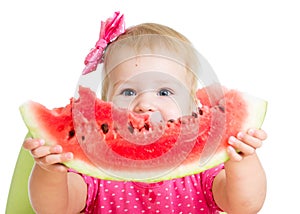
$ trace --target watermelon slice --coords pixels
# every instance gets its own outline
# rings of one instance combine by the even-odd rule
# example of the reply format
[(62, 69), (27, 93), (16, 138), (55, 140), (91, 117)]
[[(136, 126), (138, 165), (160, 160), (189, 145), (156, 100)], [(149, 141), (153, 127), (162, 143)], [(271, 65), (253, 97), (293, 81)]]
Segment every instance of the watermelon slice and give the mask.
[[(208, 88), (198, 89), (197, 96), (202, 105), (192, 116), (186, 116), (165, 122), (152, 122), (150, 116), (136, 114), (125, 109), (116, 108), (112, 103), (99, 100), (91, 89), (80, 86), (78, 99), (72, 98), (67, 106), (50, 110), (36, 102), (28, 101), (19, 108), (24, 121), (32, 137), (45, 139), (48, 145), (60, 144), (65, 152), (73, 152), (74, 159), (63, 164), (82, 173), (103, 179), (116, 180), (126, 180), (148, 182), (153, 182), (181, 177), (197, 173), (217, 165), (227, 160), (226, 147), (229, 136), (236, 135), (238, 131), (261, 127), (264, 119), (268, 102), (235, 90), (224, 90), (223, 96), (218, 98), (216, 102), (210, 102), (208, 96)], [(214, 89), (210, 86), (209, 91)]]

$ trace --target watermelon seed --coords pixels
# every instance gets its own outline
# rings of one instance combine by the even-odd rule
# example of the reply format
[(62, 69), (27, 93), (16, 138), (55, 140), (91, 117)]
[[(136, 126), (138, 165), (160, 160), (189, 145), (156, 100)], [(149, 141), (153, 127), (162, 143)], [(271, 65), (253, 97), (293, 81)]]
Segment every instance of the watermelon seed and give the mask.
[(83, 142), (85, 140), (85, 136), (83, 136), (81, 138)]
[(201, 108), (199, 106), (198, 110), (200, 115), (203, 115), (203, 112)]
[(109, 127), (107, 123), (103, 123), (101, 126), (101, 128), (104, 134), (107, 134), (109, 130)]
[(69, 138), (67, 139), (70, 139), (75, 136), (75, 130), (73, 129), (69, 131)]
[(192, 111), (192, 115), (195, 119), (196, 118), (198, 117), (197, 113), (193, 112)]
[(223, 112), (224, 114), (225, 110), (224, 106), (218, 105), (219, 110)]
[(174, 119), (170, 119), (169, 118), (168, 122), (172, 123), (176, 121)]
[(132, 135), (134, 131), (134, 128), (131, 122), (128, 124), (128, 130), (129, 130)]
[(149, 131), (149, 127), (150, 129), (149, 124), (146, 124), (145, 122), (144, 127), (147, 131)]

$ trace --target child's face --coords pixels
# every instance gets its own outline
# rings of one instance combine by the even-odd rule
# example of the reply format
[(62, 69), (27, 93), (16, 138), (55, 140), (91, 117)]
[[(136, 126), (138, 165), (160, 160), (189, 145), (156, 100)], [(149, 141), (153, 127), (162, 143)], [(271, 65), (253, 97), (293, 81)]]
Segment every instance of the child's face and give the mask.
[(191, 115), (193, 107), (193, 99), (190, 93), (191, 91), (191, 74), (189, 74), (184, 66), (172, 60), (157, 56), (143, 56), (139, 57), (133, 58), (118, 65), (115, 69), (111, 71), (108, 77), (109, 84), (108, 85), (107, 95), (108, 101), (112, 101), (116, 105), (123, 108), (126, 108), (137, 113), (142, 113), (151, 114), (155, 112), (159, 112), (163, 120), (177, 119), (179, 117), (185, 115)]

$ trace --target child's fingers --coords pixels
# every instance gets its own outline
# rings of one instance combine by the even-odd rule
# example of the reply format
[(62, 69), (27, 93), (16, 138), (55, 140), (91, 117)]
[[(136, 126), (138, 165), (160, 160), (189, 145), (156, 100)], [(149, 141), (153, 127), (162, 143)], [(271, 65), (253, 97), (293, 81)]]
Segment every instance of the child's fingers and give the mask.
[(238, 154), (236, 150), (232, 146), (228, 146), (227, 148), (227, 152), (229, 156), (230, 160), (236, 161), (240, 161), (244, 158), (239, 154)]
[(57, 146), (40, 146), (35, 149), (31, 150), (31, 153), (34, 158), (40, 158), (48, 155), (53, 154), (61, 153), (62, 151), (62, 147), (59, 145), (55, 145)]
[(239, 132), (237, 136), (238, 139), (244, 143), (254, 148), (254, 149), (258, 148), (262, 146), (262, 142), (261, 139), (258, 138), (252, 135), (246, 134), (248, 133), (240, 132)]
[(254, 153), (255, 152), (255, 148), (234, 137), (232, 136), (229, 138), (229, 142), (228, 142), (231, 146), (244, 155), (250, 155)]
[(67, 153), (55, 154), (48, 155), (44, 157), (35, 160), (38, 162), (38, 163), (43, 165), (46, 166), (54, 165), (55, 164), (69, 161), (73, 158), (73, 154), (70, 152)]
[(266, 140), (267, 136), (267, 134), (264, 130), (258, 129), (249, 129), (247, 133), (252, 136), (257, 138), (261, 140)]
[(44, 145), (45, 143), (46, 142), (42, 139), (38, 139), (28, 138), (24, 140), (23, 144), (23, 148), (27, 150), (32, 150), (39, 147), (40, 146)]

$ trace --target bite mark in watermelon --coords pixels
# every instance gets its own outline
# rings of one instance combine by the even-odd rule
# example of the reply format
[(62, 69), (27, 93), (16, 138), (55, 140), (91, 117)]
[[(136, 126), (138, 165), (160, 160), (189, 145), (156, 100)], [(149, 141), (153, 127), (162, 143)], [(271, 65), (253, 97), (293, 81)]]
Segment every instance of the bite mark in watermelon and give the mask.
[[(260, 99), (235, 90), (224, 90), (224, 94), (214, 102), (209, 102), (207, 88), (200, 89), (196, 94), (202, 105), (196, 113), (191, 116), (184, 116), (175, 120), (171, 120), (165, 123), (152, 123), (149, 116), (136, 114), (125, 109), (116, 108), (112, 103), (103, 101), (97, 98), (94, 92), (87, 88), (79, 87), (79, 99), (72, 98), (67, 106), (50, 110), (36, 102), (28, 101), (19, 108), (24, 121), (32, 137), (44, 139), (48, 145), (62, 145), (63, 151), (74, 153), (74, 159), (63, 164), (82, 173), (103, 179), (116, 180), (127, 180), (147, 182), (152, 182), (181, 177), (192, 174), (198, 173), (226, 161), (228, 157), (226, 151), (227, 143), (229, 136), (236, 135), (238, 131), (246, 130), (250, 128), (260, 128), (263, 122), (267, 107), (267, 102)], [(209, 87), (210, 91), (215, 89)]]

